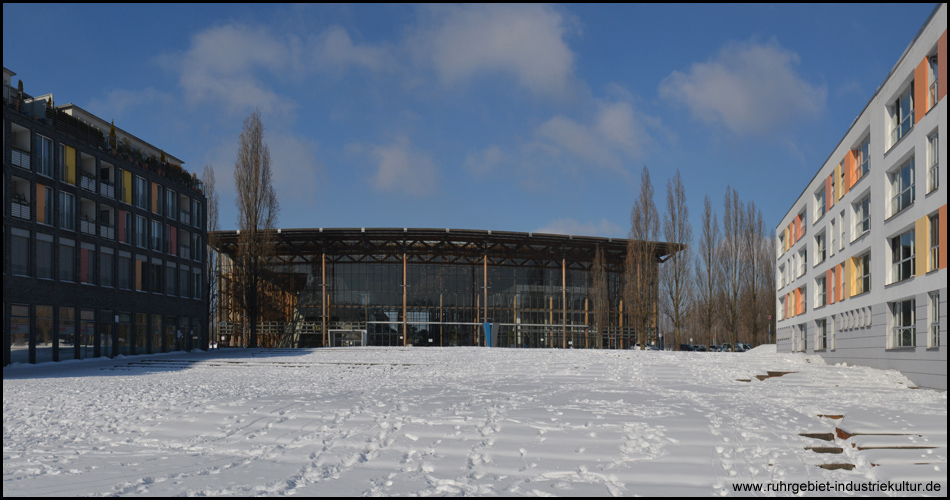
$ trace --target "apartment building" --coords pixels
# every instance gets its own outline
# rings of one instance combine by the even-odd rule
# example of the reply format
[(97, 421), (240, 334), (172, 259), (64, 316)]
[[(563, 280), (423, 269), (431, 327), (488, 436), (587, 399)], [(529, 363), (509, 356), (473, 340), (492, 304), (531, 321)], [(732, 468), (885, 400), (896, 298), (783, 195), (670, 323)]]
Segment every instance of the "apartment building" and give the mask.
[(848, 363), (899, 370), (921, 387), (947, 389), (947, 184), (946, 161), (947, 104), (946, 99), (947, 5), (939, 4), (859, 116), (784, 217), (776, 231), (777, 341), (779, 352), (819, 353), (828, 363)]
[(206, 200), (200, 181), (181, 167), (183, 161), (73, 104), (56, 105), (52, 94), (33, 97), (10, 83), (15, 73), (3, 68), (3, 365), (201, 348), (207, 346), (207, 299), (205, 291)]

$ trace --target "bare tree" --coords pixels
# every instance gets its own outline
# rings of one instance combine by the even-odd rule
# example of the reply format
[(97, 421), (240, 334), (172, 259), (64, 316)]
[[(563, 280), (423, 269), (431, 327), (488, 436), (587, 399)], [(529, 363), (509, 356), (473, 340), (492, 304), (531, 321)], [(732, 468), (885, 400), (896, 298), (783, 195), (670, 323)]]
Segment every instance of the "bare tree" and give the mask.
[(218, 194), (216, 190), (214, 170), (211, 164), (206, 164), (202, 174), (202, 182), (204, 193), (206, 197), (206, 217), (208, 234), (207, 239), (207, 251), (205, 263), (206, 271), (205, 290), (208, 306), (208, 314), (209, 322), (208, 326), (209, 338), (212, 344), (217, 336), (218, 287), (219, 265), (218, 253), (216, 249), (218, 236), (214, 233), (220, 229), (218, 203)]
[(271, 179), (271, 159), (269, 149), (263, 137), (264, 129), (258, 109), (245, 120), (240, 139), (235, 169), (236, 202), (238, 210), (239, 243), (235, 262), (238, 281), (237, 301), (244, 312), (250, 325), (250, 347), (257, 347), (257, 323), (263, 309), (265, 296), (261, 291), (268, 259), (273, 255), (275, 242), (271, 233), (276, 226), (279, 207)]
[(745, 212), (735, 189), (730, 186), (727, 189), (724, 201), (723, 228), (723, 238), (719, 262), (721, 281), (720, 289), (722, 296), (722, 318), (726, 332), (730, 337), (734, 351), (737, 342), (742, 304), (743, 282), (743, 228), (745, 224)]
[(708, 195), (704, 199), (704, 208), (702, 218), (702, 231), (697, 248), (698, 253), (695, 266), (696, 299), (694, 308), (696, 319), (705, 342), (708, 343), (718, 318), (716, 300), (719, 275), (718, 257), (720, 236), (719, 232), (718, 217), (712, 209), (711, 202)]
[(625, 262), (625, 300), (629, 317), (642, 350), (646, 345), (646, 333), (656, 327), (658, 295), (659, 264), (656, 258), (659, 229), (659, 217), (653, 198), (654, 192), (647, 167), (644, 167), (641, 176), (641, 189), (631, 212), (631, 226)]
[(602, 347), (603, 334), (606, 330), (608, 326), (609, 310), (609, 298), (606, 265), (606, 260), (603, 249), (598, 245), (595, 251), (595, 257), (592, 263), (592, 269), (591, 274), (592, 278), (591, 295), (593, 306), (594, 315), (593, 319), (594, 327), (594, 343), (593, 347), (598, 348)]
[(686, 201), (685, 189), (678, 169), (675, 175), (667, 184), (667, 211), (664, 221), (664, 237), (668, 243), (683, 244), (683, 249), (676, 253), (664, 264), (661, 283), (661, 291), (665, 314), (670, 321), (673, 331), (673, 345), (678, 343), (692, 303), (692, 282), (690, 273), (692, 228), (689, 219), (689, 213)]
[(768, 343), (772, 341), (769, 334), (775, 332), (776, 308), (776, 300), (775, 271), (774, 248), (772, 239), (766, 236), (760, 240), (762, 248), (760, 263), (760, 274), (762, 278), (761, 282), (763, 291), (762, 294), (763, 299), (762, 308), (765, 314), (767, 334), (764, 343)]
[(744, 296), (745, 322), (752, 343), (759, 343), (759, 334), (766, 321), (766, 316), (763, 309), (764, 295), (764, 282), (769, 279), (763, 275), (763, 267), (762, 260), (767, 259), (763, 246), (763, 240), (765, 240), (765, 231), (761, 212), (756, 208), (755, 203), (750, 201), (747, 206), (743, 229), (742, 268)]

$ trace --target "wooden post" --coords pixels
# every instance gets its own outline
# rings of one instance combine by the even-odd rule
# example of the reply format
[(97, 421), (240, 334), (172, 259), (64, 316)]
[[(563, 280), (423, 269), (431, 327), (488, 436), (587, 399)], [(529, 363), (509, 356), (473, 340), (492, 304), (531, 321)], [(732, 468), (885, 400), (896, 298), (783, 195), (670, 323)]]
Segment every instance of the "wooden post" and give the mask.
[(566, 286), (566, 259), (562, 257), (562, 348), (567, 349), (567, 315)]
[(487, 263), (487, 253), (484, 257), (483, 267), (484, 271), (484, 301), (485, 299), (484, 308), (484, 317), (483, 321), (486, 322), (488, 321), (488, 292)]
[(407, 291), (408, 283), (407, 285), (406, 254), (404, 251), (403, 258), (403, 295), (402, 299), (403, 309), (403, 329), (403, 340), (404, 348), (407, 344), (407, 338), (408, 334), (407, 327)]
[(588, 338), (589, 330), (589, 315), (588, 302), (588, 298), (585, 298), (585, 303), (584, 301), (585, 307), (585, 349), (589, 348), (589, 336)]
[(440, 346), (444, 346), (444, 326), (443, 303), (443, 295), (440, 291), (439, 321), (440, 331)]
[(326, 277), (326, 256), (324, 252), (322, 256), (322, 317), (323, 343), (324, 347), (328, 347), (327, 317), (328, 308), (327, 310)]
[(621, 299), (619, 303), (619, 325), (620, 337), (618, 341), (621, 349), (622, 349), (623, 329), (623, 300)]
[(548, 331), (549, 345), (553, 345), (553, 296), (549, 296), (549, 324), (552, 328), (552, 330)]

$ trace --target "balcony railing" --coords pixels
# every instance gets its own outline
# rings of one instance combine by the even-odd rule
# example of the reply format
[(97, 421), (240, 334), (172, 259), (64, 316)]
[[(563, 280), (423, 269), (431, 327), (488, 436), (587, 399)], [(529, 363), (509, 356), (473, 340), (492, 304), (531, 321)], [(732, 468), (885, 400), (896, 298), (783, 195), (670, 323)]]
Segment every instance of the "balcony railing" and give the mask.
[(180, 214), (179, 220), (184, 223), (190, 225), (191, 223), (191, 214), (188, 212), (181, 211)]
[(11, 163), (16, 166), (29, 170), (31, 168), (30, 153), (25, 151), (20, 150), (16, 148), (12, 148)]
[(15, 201), (11, 205), (11, 215), (14, 217), (27, 220), (30, 220), (31, 216), (31, 208), (29, 204), (20, 203)]
[(101, 195), (110, 198), (114, 198), (115, 188), (113, 185), (103, 182), (100, 183), (99, 192)]
[(915, 347), (916, 326), (897, 326), (893, 328), (894, 342), (893, 347)]
[(96, 226), (95, 221), (88, 219), (84, 218), (80, 220), (80, 228), (82, 233), (89, 234), (96, 234), (95, 227)]
[(928, 181), (927, 190), (928, 194), (939, 187), (939, 164), (935, 164), (929, 168), (928, 173)]
[(190, 259), (191, 257), (190, 247), (186, 246), (179, 246), (179, 257), (183, 259)]
[(95, 179), (96, 178), (84, 175), (80, 175), (80, 184), (81, 188), (94, 192), (96, 191), (95, 186)]
[(100, 236), (104, 238), (114, 239), (114, 226), (111, 226), (103, 224), (100, 227)]

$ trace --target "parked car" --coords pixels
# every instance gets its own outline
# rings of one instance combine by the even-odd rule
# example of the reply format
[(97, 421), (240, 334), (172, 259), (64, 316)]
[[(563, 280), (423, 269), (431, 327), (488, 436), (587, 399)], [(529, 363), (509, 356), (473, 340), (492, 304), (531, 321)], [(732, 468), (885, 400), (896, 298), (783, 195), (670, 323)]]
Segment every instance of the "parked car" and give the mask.
[(752, 347), (750, 344), (746, 343), (742, 343), (741, 346), (742, 346), (744, 351), (748, 351), (752, 349)]
[(694, 351), (703, 352), (707, 352), (706, 346), (702, 345), (694, 345), (693, 348)]
[(708, 346), (708, 351), (711, 352), (721, 352), (722, 350), (721, 346), (717, 345), (712, 345)]
[(694, 351), (693, 346), (688, 344), (680, 344), (679, 349), (681, 351)]
[(732, 352), (732, 344), (730, 343), (722, 343), (720, 346), (721, 351), (726, 352)]

